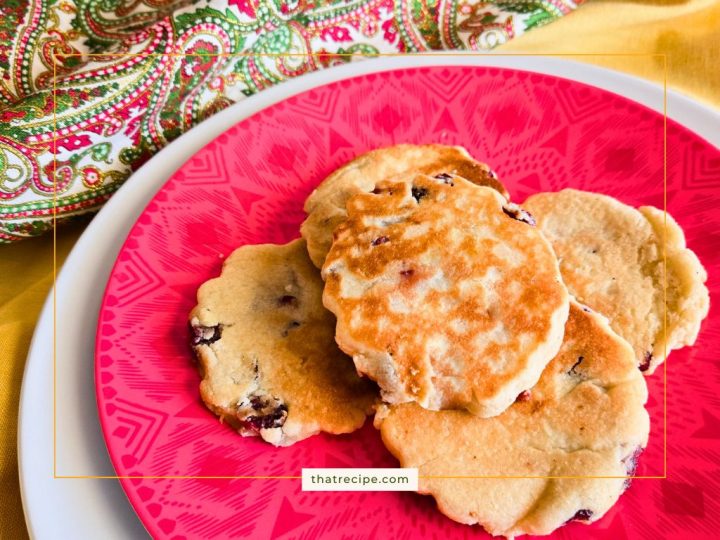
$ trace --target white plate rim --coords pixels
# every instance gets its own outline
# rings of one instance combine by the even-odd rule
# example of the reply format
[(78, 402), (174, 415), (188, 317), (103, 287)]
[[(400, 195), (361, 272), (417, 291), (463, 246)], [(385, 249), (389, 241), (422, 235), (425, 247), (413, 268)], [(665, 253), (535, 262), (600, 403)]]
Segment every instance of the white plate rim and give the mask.
[[(280, 84), (234, 105), (196, 126), (163, 149), (133, 174), (90, 223), (73, 248), (57, 278), (57, 305), (72, 306), (67, 331), (87, 341), (79, 343), (58, 344), (57, 362), (77, 371), (86, 361), (91, 380), (95, 355), (62, 355), (72, 350), (93, 351), (97, 313), (109, 272), (129, 230), (148, 202), (175, 170), (198, 150), (237, 122), (273, 104), (310, 89), (344, 79), (375, 72), (415, 67), (468, 65), (517, 69), (561, 77), (598, 87), (625, 97), (659, 112), (663, 112), (663, 88), (632, 76), (563, 58), (492, 54), (442, 53), (373, 59), (316, 72)], [(32, 538), (94, 538), (101, 529), (105, 538), (127, 538), (142, 535), (144, 530), (129, 505), (117, 480), (53, 479), (52, 462), (52, 423), (38, 421), (38, 415), (47, 415), (51, 400), (43, 400), (52, 384), (48, 362), (52, 362), (53, 296), (51, 291), (42, 309), (29, 350), (22, 384), (18, 430), (18, 452), (21, 491), (27, 526)], [(58, 387), (58, 400), (75, 401), (66, 406), (77, 409), (92, 407), (95, 425), (85, 424), (65, 436), (78, 439), (78, 449), (96, 458), (92, 465), (96, 470), (82, 474), (115, 474), (110, 466), (95, 409), (94, 388), (86, 389), (86, 396), (64, 392)], [(673, 91), (667, 91), (667, 116), (716, 146), (720, 146), (720, 133), (711, 128), (720, 124), (720, 113)], [(82, 448), (82, 441), (88, 437), (94, 441), (93, 448)], [(75, 316), (81, 307), (88, 308), (89, 315)], [(91, 268), (92, 277), (82, 273), (85, 267)], [(102, 284), (101, 288), (85, 286), (89, 283)]]

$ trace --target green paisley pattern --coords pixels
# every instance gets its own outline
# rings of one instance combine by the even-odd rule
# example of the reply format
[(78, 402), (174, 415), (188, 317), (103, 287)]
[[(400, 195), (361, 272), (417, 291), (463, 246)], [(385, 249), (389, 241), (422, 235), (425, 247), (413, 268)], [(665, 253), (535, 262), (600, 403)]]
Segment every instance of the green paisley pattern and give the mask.
[(523, 0), (484, 2), (467, 0), (11, 0), (0, 2), (0, 242), (9, 242), (46, 232), (58, 220), (97, 210), (143, 161), (193, 126), (235, 102), (286, 79), (312, 71), (384, 53), (450, 49), (488, 49), (574, 10), (577, 3), (570, 0)]

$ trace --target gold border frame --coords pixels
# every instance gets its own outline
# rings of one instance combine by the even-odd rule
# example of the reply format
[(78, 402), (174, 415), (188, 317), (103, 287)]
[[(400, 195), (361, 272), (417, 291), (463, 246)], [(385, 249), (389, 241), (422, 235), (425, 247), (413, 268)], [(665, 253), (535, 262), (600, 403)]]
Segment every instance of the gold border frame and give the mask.
[[(379, 53), (368, 55), (368, 58), (408, 56), (421, 57), (460, 57), (464, 56), (527, 57), (639, 57), (662, 58), (663, 64), (663, 209), (664, 217), (663, 240), (663, 280), (664, 294), (663, 333), (667, 335), (667, 255), (666, 251), (667, 231), (667, 97), (668, 55), (663, 53), (490, 53), (466, 51), (457, 52), (444, 52), (404, 53)], [(303, 476), (208, 476), (158, 475), (143, 476), (129, 475), (123, 476), (101, 475), (57, 475), (57, 420), (56, 407), (57, 385), (56, 351), (57, 339), (57, 300), (56, 296), (57, 262), (57, 181), (55, 176), (53, 180), (53, 287), (52, 291), (53, 327), (52, 353), (53, 357), (53, 479), (169, 479), (286, 479), (299, 480)], [(663, 475), (637, 476), (508, 476), (501, 475), (483, 476), (433, 475), (419, 475), (419, 479), (619, 479), (667, 479), (667, 343), (665, 342), (663, 369)], [(138, 56), (149, 57), (158, 56), (179, 57), (196, 56), (219, 57), (233, 56), (240, 57), (280, 57), (321, 56), (316, 54), (298, 53), (250, 53), (246, 52), (197, 55), (173, 53), (106, 53), (68, 54), (61, 57), (129, 57)], [(53, 51), (52, 57), (53, 63), (53, 159), (54, 171), (57, 166), (57, 125), (56, 104), (57, 56)], [(343, 53), (335, 55), (351, 57), (357, 55), (350, 53)]]

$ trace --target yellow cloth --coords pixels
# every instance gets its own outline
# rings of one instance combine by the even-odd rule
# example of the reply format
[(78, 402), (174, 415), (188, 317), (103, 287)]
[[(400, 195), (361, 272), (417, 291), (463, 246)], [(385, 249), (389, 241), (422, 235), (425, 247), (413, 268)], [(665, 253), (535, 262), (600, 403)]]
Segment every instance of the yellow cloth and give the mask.
[[(499, 48), (500, 52), (565, 53), (667, 53), (669, 57), (668, 86), (720, 109), (720, 19), (720, 4), (715, 0), (674, 0), (662, 1), (596, 0), (588, 3), (572, 14), (543, 28), (537, 29)], [(16, 437), (19, 391), (26, 356), (36, 319), (52, 283), (52, 236), (46, 236), (17, 244), (0, 246), (0, 353), (0, 482), (0, 539), (20, 539), (26, 536), (18, 486)], [(658, 82), (663, 80), (662, 61), (647, 57), (584, 57), (579, 59), (634, 74)], [(62, 263), (84, 227), (78, 225), (62, 228), (58, 236), (58, 266)]]
[[(591, 0), (576, 11), (546, 26), (527, 33), (495, 50), (502, 53), (593, 53), (632, 54), (645, 53), (666, 54), (668, 59), (668, 87), (720, 109), (720, 2), (715, 0)], [(663, 84), (663, 61), (661, 57), (600, 56), (596, 57), (567, 57), (574, 60), (583, 61), (630, 73)]]
[[(18, 405), (25, 360), (38, 316), (53, 283), (53, 235), (49, 234), (38, 238), (14, 244), (0, 246), (0, 337), (0, 502), (0, 539), (7, 540), (23, 539), (27, 537), (19, 490), (16, 444)], [(58, 267), (65, 258), (85, 227), (85, 223), (77, 223), (59, 229), (57, 237), (57, 253)]]

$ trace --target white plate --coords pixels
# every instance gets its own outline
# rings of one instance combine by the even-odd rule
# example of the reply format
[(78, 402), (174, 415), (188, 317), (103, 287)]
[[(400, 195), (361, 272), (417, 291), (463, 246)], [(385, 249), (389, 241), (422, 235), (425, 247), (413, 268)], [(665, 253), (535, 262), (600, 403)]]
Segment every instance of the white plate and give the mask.
[[(663, 88), (638, 79), (592, 66), (555, 58), (489, 55), (475, 56), (459, 54), (450, 56), (420, 55), (369, 60), (307, 75), (278, 85), (231, 107), (199, 125), (158, 153), (131, 177), (92, 221), (65, 262), (56, 284), (57, 326), (56, 357), (56, 468), (53, 472), (53, 303), (52, 292), (46, 302), (37, 325), (27, 361), (21, 397), (18, 439), (21, 486), (27, 524), (33, 538), (113, 539), (146, 537), (147, 533), (131, 508), (117, 479), (55, 478), (66, 476), (113, 476), (115, 472), (109, 460), (98, 421), (94, 393), (94, 338), (101, 298), (115, 258), (130, 228), (152, 196), (181, 164), (218, 135), (242, 119), (272, 104), (314, 87), (362, 74), (399, 68), (435, 65), (477, 65), (515, 68), (568, 78), (615, 92), (658, 111), (663, 112)], [(668, 92), (668, 115), (714, 144), (720, 146), (720, 115), (678, 94)]]

